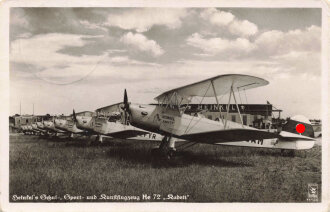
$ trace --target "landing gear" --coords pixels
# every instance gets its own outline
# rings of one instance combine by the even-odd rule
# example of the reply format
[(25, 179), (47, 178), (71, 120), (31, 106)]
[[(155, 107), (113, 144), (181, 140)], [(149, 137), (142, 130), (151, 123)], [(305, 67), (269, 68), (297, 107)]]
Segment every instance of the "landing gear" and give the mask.
[(92, 136), (89, 137), (89, 142), (86, 144), (90, 146), (93, 145), (97, 145), (102, 143), (103, 141), (103, 136), (101, 135), (97, 135), (93, 141)]
[(103, 136), (101, 135), (97, 135), (97, 137), (95, 139), (95, 143), (99, 143), (99, 144), (103, 142)]
[(173, 138), (172, 140), (170, 136), (165, 136), (162, 140), (162, 141), (159, 147), (152, 150), (152, 155), (155, 157), (159, 157), (168, 161), (172, 160), (175, 156), (176, 151), (174, 145), (175, 147), (175, 141)]

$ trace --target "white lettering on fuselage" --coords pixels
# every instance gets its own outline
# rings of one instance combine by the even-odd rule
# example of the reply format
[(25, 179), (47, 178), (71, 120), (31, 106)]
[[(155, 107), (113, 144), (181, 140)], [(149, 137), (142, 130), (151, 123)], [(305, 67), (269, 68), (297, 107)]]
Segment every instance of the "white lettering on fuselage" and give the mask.
[(155, 141), (156, 137), (156, 134), (154, 133), (148, 133), (144, 134), (140, 137), (148, 137), (150, 139), (154, 139)]
[(263, 145), (263, 139), (257, 140), (254, 139), (250, 140), (246, 141), (246, 142), (258, 144)]
[(162, 115), (162, 123), (164, 124), (168, 124), (173, 125), (174, 123), (174, 117), (173, 117), (166, 115)]
[(162, 115), (162, 119), (166, 119), (172, 121), (174, 121), (174, 117), (173, 117), (166, 115)]

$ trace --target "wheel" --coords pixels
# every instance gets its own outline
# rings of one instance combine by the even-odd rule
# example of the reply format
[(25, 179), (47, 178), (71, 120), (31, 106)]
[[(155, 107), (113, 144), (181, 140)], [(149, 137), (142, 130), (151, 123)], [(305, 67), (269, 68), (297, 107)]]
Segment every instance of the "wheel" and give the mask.
[(100, 145), (101, 143), (100, 136), (97, 136), (93, 142), (92, 140), (92, 144), (95, 145)]
[(168, 161), (172, 160), (175, 156), (175, 152), (176, 154), (175, 150), (171, 149), (166, 153), (166, 158)]

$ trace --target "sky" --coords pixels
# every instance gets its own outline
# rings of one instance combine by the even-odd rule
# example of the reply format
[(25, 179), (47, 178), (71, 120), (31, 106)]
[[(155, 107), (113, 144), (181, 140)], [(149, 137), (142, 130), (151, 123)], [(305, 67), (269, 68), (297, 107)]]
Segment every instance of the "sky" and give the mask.
[[(31, 114), (34, 106), (34, 114), (70, 114), (73, 108), (77, 111), (92, 110), (122, 101), (124, 89), (127, 89), (129, 102), (154, 103), (153, 98), (168, 90), (221, 74), (247, 74), (263, 78), (269, 81), (269, 85), (247, 91), (239, 103), (264, 104), (268, 101), (283, 111), (283, 116), (303, 115), (309, 118), (321, 118), (321, 10), (316, 8), (141, 8), (11, 8), (10, 13), (10, 114), (19, 113), (21, 102), (22, 114)], [(224, 97), (220, 103), (227, 103)], [(205, 103), (216, 103), (209, 100)]]

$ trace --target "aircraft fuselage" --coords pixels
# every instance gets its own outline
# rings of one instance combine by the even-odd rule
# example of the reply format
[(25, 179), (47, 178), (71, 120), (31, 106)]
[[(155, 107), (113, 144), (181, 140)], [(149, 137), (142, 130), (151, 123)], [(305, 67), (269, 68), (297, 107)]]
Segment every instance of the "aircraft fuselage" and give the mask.
[[(130, 123), (134, 126), (147, 130), (154, 132), (159, 133), (169, 134), (175, 137), (179, 137), (182, 135), (189, 133), (199, 133), (207, 131), (214, 131), (218, 130), (225, 129), (224, 123), (220, 121), (214, 121), (201, 116), (193, 116), (185, 114), (182, 114), (177, 110), (154, 105), (141, 105), (131, 104), (130, 107), (131, 116), (130, 117)], [(226, 125), (226, 129), (236, 128), (255, 129), (248, 126), (242, 126), (242, 124), (230, 121), (227, 121)], [(218, 141), (221, 142), (221, 139)]]
[(55, 119), (55, 121), (53, 122), (55, 122), (54, 126), (59, 129), (62, 130), (73, 133), (83, 133), (84, 131), (80, 129), (79, 130), (73, 120), (59, 119)]

